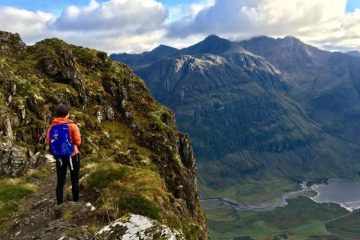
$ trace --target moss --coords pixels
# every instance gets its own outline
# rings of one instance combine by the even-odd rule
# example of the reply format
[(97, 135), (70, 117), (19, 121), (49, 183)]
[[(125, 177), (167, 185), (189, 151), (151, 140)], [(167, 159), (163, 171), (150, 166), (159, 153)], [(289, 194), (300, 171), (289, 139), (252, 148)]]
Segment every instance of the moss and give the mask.
[(2, 223), (11, 217), (13, 213), (17, 211), (20, 201), (27, 196), (35, 192), (37, 188), (35, 185), (30, 184), (26, 183), (19, 179), (5, 179), (0, 181), (0, 224)]
[(26, 176), (28, 179), (33, 178), (39, 179), (43, 178), (47, 176), (47, 173), (37, 169), (31, 169), (27, 175)]
[(52, 89), (55, 93), (55, 91), (57, 92), (61, 92), (73, 95), (73, 96), (77, 96), (78, 93), (76, 91), (73, 87), (67, 84), (59, 83), (53, 83), (52, 85), (51, 83), (50, 89)]
[(160, 208), (154, 203), (150, 201), (139, 195), (135, 195), (131, 196), (131, 195), (120, 199), (117, 203), (119, 208), (123, 210), (128, 212), (145, 216), (160, 221), (161, 219)]
[(18, 203), (14, 202), (0, 202), (0, 226), (9, 219), (10, 219), (14, 212), (15, 213), (18, 209)]
[(64, 212), (62, 217), (65, 222), (70, 223), (72, 222), (73, 215), (73, 211), (72, 210), (68, 210)]
[(93, 171), (87, 179), (87, 181), (88, 185), (98, 190), (101, 190), (105, 188), (110, 185), (113, 181), (123, 179), (127, 172), (125, 167), (123, 166), (112, 164), (108, 164), (100, 163), (98, 167), (96, 168), (94, 172)]
[(105, 160), (97, 163), (88, 163), (82, 170), (82, 176), (86, 172), (89, 174), (84, 179), (82, 183), (84, 187), (98, 190), (98, 201), (106, 219), (116, 219), (127, 213), (131, 213), (140, 214), (160, 221), (164, 219), (167, 222), (171, 222), (174, 216), (169, 211), (171, 207), (170, 195), (167, 190), (163, 181), (156, 172), (150, 170), (122, 165), (113, 163), (109, 160)]
[(23, 181), (16, 179), (10, 179), (8, 180), (1, 180), (0, 183), (0, 201), (4, 202), (9, 201), (17, 201), (34, 192), (35, 192), (36, 188), (34, 185), (28, 184), (23, 182)]

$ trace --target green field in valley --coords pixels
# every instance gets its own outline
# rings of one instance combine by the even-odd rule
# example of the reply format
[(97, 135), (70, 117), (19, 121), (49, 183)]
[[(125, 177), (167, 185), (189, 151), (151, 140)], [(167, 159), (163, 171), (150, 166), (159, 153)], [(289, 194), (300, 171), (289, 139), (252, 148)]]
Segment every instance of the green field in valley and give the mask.
[(342, 239), (359, 239), (360, 233), (359, 227), (360, 219), (360, 213), (350, 213), (336, 204), (318, 204), (307, 198), (303, 197), (287, 201), (289, 204), (285, 207), (265, 212), (236, 211), (226, 206), (218, 208), (205, 208), (205, 210), (212, 239), (233, 239), (240, 240), (244, 239), (265, 240), (278, 240), (282, 239), (295, 240), (310, 240), (325, 239), (329, 240)]
[(260, 181), (249, 181), (245, 183), (237, 185), (233, 185), (219, 190), (214, 190), (203, 185), (200, 185), (200, 189), (202, 198), (212, 197), (216, 197), (232, 199), (244, 204), (257, 204), (274, 200), (280, 197), (282, 194), (300, 189), (300, 185), (292, 180), (277, 178)]

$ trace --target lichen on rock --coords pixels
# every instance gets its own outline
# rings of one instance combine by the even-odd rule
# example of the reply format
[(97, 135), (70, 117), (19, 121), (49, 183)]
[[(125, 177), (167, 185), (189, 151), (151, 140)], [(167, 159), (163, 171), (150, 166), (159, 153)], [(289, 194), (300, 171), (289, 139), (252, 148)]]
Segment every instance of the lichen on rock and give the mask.
[(184, 240), (185, 238), (177, 231), (161, 224), (158, 222), (145, 217), (140, 215), (129, 214), (104, 227), (98, 231), (95, 235), (98, 239), (105, 240), (117, 239), (132, 240), (150, 240), (154, 239), (173, 240)]

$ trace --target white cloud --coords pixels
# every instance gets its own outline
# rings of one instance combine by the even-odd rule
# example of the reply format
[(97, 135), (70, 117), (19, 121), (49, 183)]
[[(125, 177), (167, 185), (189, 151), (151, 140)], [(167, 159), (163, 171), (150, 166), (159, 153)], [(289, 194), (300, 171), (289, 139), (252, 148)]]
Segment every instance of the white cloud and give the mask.
[[(339, 46), (347, 44), (352, 47), (359, 47), (360, 23), (359, 10), (352, 13), (346, 13), (346, 0), (312, 0), (310, 1), (298, 0), (285, 1), (281, 0), (216, 0), (214, 4), (203, 9), (195, 16), (185, 17), (169, 25), (168, 37), (177, 38), (192, 35), (193, 33), (206, 35), (214, 33), (231, 38), (242, 38), (257, 35), (283, 36), (288, 35), (293, 35), (314, 43), (323, 44), (335, 36), (338, 38), (333, 44)], [(353, 36), (345, 41), (343, 38), (347, 36)]]
[(99, 3), (93, 0), (85, 8), (79, 8), (75, 6), (71, 6), (64, 10), (61, 16), (56, 21), (54, 25), (56, 29), (63, 31), (83, 31), (88, 32), (105, 31), (133, 33), (139, 34), (161, 28), (163, 24), (168, 16), (168, 10), (160, 3), (154, 0), (112, 0), (103, 3)]
[(21, 33), (22, 37), (28, 41), (28, 42), (32, 42), (36, 40), (47, 36), (48, 27), (54, 22), (55, 16), (49, 13), (42, 12), (40, 11), (34, 12), (23, 9), (20, 9), (12, 7), (2, 7), (0, 10), (0, 29), (4, 31), (15, 32)]
[(154, 0), (111, 0), (103, 3), (99, 3), (93, 0), (86, 7), (82, 8), (71, 6), (65, 9), (61, 15), (52, 26), (52, 30), (69, 42), (87, 46), (111, 52), (125, 51), (138, 52), (154, 47), (156, 42), (161, 42), (161, 38), (164, 34), (164, 23), (168, 16), (168, 10), (161, 3)]
[(38, 11), (31, 11), (10, 7), (0, 7), (0, 29), (13, 32), (19, 32), (28, 44), (47, 37), (56, 37), (61, 38), (71, 43), (99, 49), (110, 52), (139, 52), (153, 48), (160, 44), (166, 44), (180, 48), (196, 43), (209, 34), (215, 34), (232, 39), (236, 39), (260, 35), (280, 36), (293, 35), (305, 41), (318, 46), (334, 49), (356, 48), (360, 50), (360, 8), (351, 13), (346, 12), (346, 0), (313, 0), (309, 1), (299, 0), (286, 1), (282, 0), (200, 0), (192, 4), (181, 4), (172, 8), (168, 9), (158, 0), (109, 0), (105, 2), (99, 2), (91, 0), (87, 6), (81, 8), (77, 6), (68, 6), (59, 16), (49, 13)]
[(157, 31), (151, 31), (146, 33), (138, 34), (128, 34), (124, 33), (120, 34), (116, 33), (112, 34), (105, 33), (87, 34), (86, 35), (82, 34), (77, 35), (72, 33), (68, 34), (66, 33), (62, 33), (62, 38), (66, 40), (67, 42), (78, 45), (85, 46), (105, 51), (111, 53), (129, 52), (134, 53), (138, 53), (152, 49), (156, 47), (164, 41), (163, 37), (165, 34), (164, 30)]
[(75, 6), (69, 6), (57, 17), (50, 13), (40, 12), (36, 12), (10, 7), (4, 7), (0, 8), (0, 29), (6, 31), (15, 32), (19, 32), (24, 40), (28, 43), (33, 43), (46, 37), (57, 37), (65, 40), (71, 43), (111, 52), (134, 51), (143, 51), (156, 46), (165, 34), (164, 23), (168, 16), (168, 10), (160, 2), (153, 0), (111, 0), (101, 3), (91, 0), (88, 5), (82, 8)]
[(170, 24), (170, 23), (186, 18), (193, 18), (200, 12), (205, 9), (214, 5), (215, 1), (216, 0), (203, 0), (203, 1), (191, 4), (179, 4), (169, 9), (169, 16), (166, 22)]
[(310, 1), (296, 0), (289, 1), (277, 0), (217, 0), (215, 4), (200, 11), (195, 18), (187, 19), (182, 19), (172, 25), (170, 34), (192, 34), (192, 32), (201, 32), (207, 34), (215, 32), (229, 34), (241, 34), (243, 31), (246, 34), (271, 34), (286, 33), (290, 30), (304, 26), (313, 25), (331, 20), (343, 16), (346, 4), (346, 0), (314, 0)]

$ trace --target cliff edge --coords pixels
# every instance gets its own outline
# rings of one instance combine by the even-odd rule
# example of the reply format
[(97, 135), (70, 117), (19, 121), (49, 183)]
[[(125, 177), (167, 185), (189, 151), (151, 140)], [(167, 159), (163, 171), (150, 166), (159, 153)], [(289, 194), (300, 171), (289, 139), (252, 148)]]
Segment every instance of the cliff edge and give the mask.
[[(143, 82), (126, 65), (111, 61), (106, 53), (67, 44), (60, 39), (46, 39), (32, 46), (25, 46), (18, 34), (0, 32), (0, 164), (0, 239), (95, 239), (96, 234), (102, 229), (111, 229), (111, 224), (121, 221), (126, 224), (142, 219), (153, 232), (143, 238), (160, 236), (166, 239), (208, 239), (205, 219), (200, 208), (196, 177), (196, 166), (189, 137), (178, 132), (174, 116), (171, 111), (154, 100)], [(80, 149), (82, 154), (81, 171), (81, 200), (78, 204), (69, 202), (57, 208), (54, 201), (55, 181), (56, 176), (50, 158), (44, 150), (45, 131), (52, 118), (55, 106), (62, 102), (68, 102), (72, 105), (71, 118), (77, 122), (82, 132), (83, 144)], [(103, 233), (103, 239), (120, 239), (128, 231), (120, 227), (114, 235)], [(167, 237), (163, 235), (156, 235), (156, 232), (173, 232)]]

